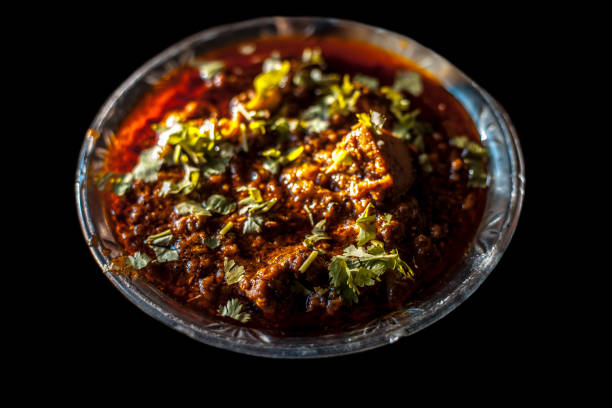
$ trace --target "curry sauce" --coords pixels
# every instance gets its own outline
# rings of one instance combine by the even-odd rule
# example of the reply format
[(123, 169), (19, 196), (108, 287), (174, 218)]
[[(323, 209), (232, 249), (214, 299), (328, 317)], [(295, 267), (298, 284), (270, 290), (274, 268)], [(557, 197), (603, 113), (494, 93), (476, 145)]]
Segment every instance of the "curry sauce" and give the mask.
[(363, 43), (328, 37), (279, 37), (231, 45), (200, 56), (169, 73), (138, 102), (119, 127), (108, 151), (105, 170), (97, 182), (105, 192), (106, 215), (118, 243), (126, 252), (106, 267), (114, 273), (126, 273), (149, 282), (171, 297), (212, 318), (287, 334), (318, 334), (363, 324), (406, 305), (412, 294), (453, 266), (466, 251), (482, 216), (486, 194), (486, 150), (480, 145), (478, 133), (465, 110), (430, 74), (403, 58)]

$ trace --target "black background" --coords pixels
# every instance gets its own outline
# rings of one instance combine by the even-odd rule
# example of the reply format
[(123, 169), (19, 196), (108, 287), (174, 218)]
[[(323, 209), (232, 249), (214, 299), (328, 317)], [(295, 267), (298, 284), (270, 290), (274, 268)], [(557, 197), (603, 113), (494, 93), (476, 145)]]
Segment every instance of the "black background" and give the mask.
[[(412, 5), (381, 5), (308, 8), (282, 8), (228, 5), (232, 13), (220, 11), (226, 5), (202, 5), (190, 11), (175, 9), (135, 13), (119, 7), (98, 10), (56, 9), (43, 26), (43, 50), (33, 57), (37, 63), (35, 77), (44, 84), (43, 93), (51, 108), (50, 121), (62, 120), (44, 153), (59, 157), (50, 169), (54, 174), (49, 196), (57, 211), (49, 227), (59, 234), (49, 257), (58, 261), (50, 279), (52, 287), (41, 288), (44, 304), (35, 317), (45, 323), (45, 341), (37, 346), (38, 364), (51, 374), (58, 365), (72, 374), (71, 379), (94, 377), (110, 371), (115, 384), (143, 378), (162, 384), (168, 378), (199, 380), (220, 386), (231, 378), (272, 379), (299, 387), (306, 383), (334, 389), (333, 382), (352, 378), (356, 387), (393, 380), (401, 383), (447, 381), (495, 382), (498, 375), (519, 371), (521, 387), (540, 387), (540, 376), (566, 364), (555, 352), (553, 334), (555, 314), (548, 300), (553, 291), (548, 284), (555, 273), (545, 259), (541, 238), (554, 233), (546, 219), (552, 214), (548, 199), (555, 187), (546, 181), (551, 170), (543, 153), (548, 145), (543, 136), (551, 130), (541, 122), (547, 111), (546, 95), (558, 74), (559, 44), (568, 42), (549, 14), (528, 9), (486, 8), (421, 9)], [(495, 270), (472, 296), (448, 316), (420, 332), (388, 346), (350, 356), (311, 361), (271, 360), (237, 354), (201, 344), (147, 316), (122, 296), (100, 272), (83, 239), (74, 204), (73, 183), (79, 149), (88, 126), (107, 97), (136, 69), (167, 47), (189, 35), (213, 26), (266, 15), (323, 15), (355, 20), (405, 34), (445, 57), (495, 97), (508, 112), (518, 132), (526, 162), (527, 186), (523, 212), (512, 242)], [(58, 255), (55, 247), (65, 249)]]

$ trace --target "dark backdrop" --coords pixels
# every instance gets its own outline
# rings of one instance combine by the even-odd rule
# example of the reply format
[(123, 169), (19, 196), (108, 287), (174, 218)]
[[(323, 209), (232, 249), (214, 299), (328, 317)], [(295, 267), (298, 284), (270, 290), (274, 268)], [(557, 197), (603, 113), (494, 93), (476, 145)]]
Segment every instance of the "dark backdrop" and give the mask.
[[(559, 30), (546, 24), (548, 15), (528, 9), (486, 8), (478, 10), (439, 7), (423, 10), (412, 5), (377, 5), (291, 9), (227, 4), (232, 9), (221, 14), (219, 6), (204, 5), (191, 11), (169, 9), (164, 12), (129, 13), (120, 7), (100, 10), (55, 9), (42, 28), (46, 36), (42, 53), (35, 56), (36, 66), (35, 79), (45, 83), (47, 97), (58, 94), (60, 103), (49, 102), (54, 123), (60, 123), (44, 153), (52, 152), (55, 159), (49, 170), (56, 173), (49, 196), (57, 211), (49, 228), (57, 232), (57, 249), (52, 255), (57, 261), (52, 280), (55, 287), (45, 290), (45, 304), (40, 318), (53, 328), (38, 350), (49, 361), (44, 367), (62, 366), (77, 377), (112, 371), (113, 382), (149, 376), (154, 383), (168, 377), (205, 379), (212, 371), (220, 384), (236, 377), (253, 380), (259, 377), (281, 379), (299, 388), (304, 380), (326, 388), (340, 378), (354, 378), (355, 384), (395, 380), (405, 384), (417, 381), (458, 380), (491, 381), (496, 375), (520, 370), (522, 386), (537, 386), (539, 373), (548, 372), (560, 363), (551, 350), (550, 335), (552, 310), (542, 298), (549, 296), (544, 283), (553, 276), (542, 253), (542, 238), (551, 232), (545, 218), (552, 211), (546, 199), (553, 189), (545, 180), (550, 171), (545, 152), (546, 127), (542, 122), (546, 103), (542, 99), (555, 72), (556, 46), (562, 40)], [(418, 333), (397, 343), (355, 355), (314, 361), (275, 361), (237, 354), (200, 344), (152, 319), (126, 300), (100, 272), (81, 235), (73, 197), (73, 179), (82, 139), (95, 114), (114, 89), (145, 61), (188, 35), (219, 24), (273, 14), (284, 15), (329, 15), (379, 26), (407, 35), (447, 58), (490, 93), (505, 107), (516, 127), (523, 148), (527, 171), (527, 192), (522, 215), (512, 242), (496, 269), (470, 298), (445, 318)]]

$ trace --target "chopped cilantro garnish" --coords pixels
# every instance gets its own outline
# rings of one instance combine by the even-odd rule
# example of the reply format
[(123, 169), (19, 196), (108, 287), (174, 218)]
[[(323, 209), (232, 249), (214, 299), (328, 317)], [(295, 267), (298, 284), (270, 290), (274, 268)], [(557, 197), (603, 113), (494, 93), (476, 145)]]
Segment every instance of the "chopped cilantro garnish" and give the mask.
[(242, 305), (237, 298), (233, 298), (228, 300), (227, 304), (219, 307), (218, 311), (221, 316), (228, 317), (241, 322), (244, 323), (248, 322), (250, 320), (250, 316), (247, 312), (242, 312)]
[(327, 168), (326, 173), (327, 174), (338, 169), (338, 167), (342, 164), (350, 165), (353, 161), (350, 155), (347, 150), (336, 148), (332, 153), (332, 164)]
[(341, 86), (335, 85), (330, 86), (331, 95), (327, 99), (329, 100), (328, 104), (330, 105), (329, 110), (329, 115), (330, 117), (337, 113), (339, 114), (346, 115), (354, 111), (357, 101), (361, 95), (361, 92), (355, 88), (350, 79), (349, 75), (344, 75), (342, 84)]
[(260, 233), (263, 225), (264, 221), (263, 217), (256, 215), (249, 214), (243, 225), (243, 234), (249, 234)]
[(309, 267), (312, 263), (317, 257), (319, 253), (317, 250), (313, 250), (308, 257), (299, 268), (299, 272), (304, 273)]
[(384, 226), (385, 225), (391, 224), (390, 223), (392, 219), (392, 214), (388, 213), (384, 213), (383, 218), (384, 222)]
[(197, 66), (200, 72), (201, 79), (209, 79), (207, 80), (213, 79), (215, 75), (225, 70), (225, 63), (222, 61), (205, 61), (196, 63)]
[(213, 194), (207, 199), (206, 204), (207, 209), (216, 213), (224, 215), (228, 215), (236, 210), (236, 203), (230, 202), (227, 198), (222, 195), (217, 194)]
[(160, 159), (160, 154), (161, 150), (159, 146), (155, 146), (145, 150), (140, 154), (138, 162), (131, 172), (135, 180), (142, 180), (146, 182), (151, 182), (157, 180), (157, 174), (164, 162)]
[(468, 139), (466, 136), (458, 136), (450, 139), (450, 144), (455, 147), (462, 149), (462, 154), (463, 160), (468, 166), (468, 186), (478, 188), (487, 188), (487, 174), (485, 169), (484, 171), (484, 160), (488, 157), (488, 153), (486, 149), (477, 143)]
[(356, 84), (357, 83), (361, 84), (373, 90), (377, 90), (379, 86), (379, 82), (378, 79), (373, 77), (358, 73), (358, 74), (354, 75), (353, 80)]
[(155, 234), (150, 236), (145, 239), (145, 243), (149, 245), (152, 248), (156, 255), (156, 260), (161, 263), (171, 261), (175, 261), (179, 259), (179, 255), (178, 251), (172, 248), (171, 245), (174, 238), (170, 230), (169, 229), (157, 234)]
[(314, 226), (312, 230), (312, 234), (307, 236), (303, 242), (306, 247), (312, 248), (317, 241), (323, 240), (330, 239), (330, 237), (326, 235), (325, 231), (326, 229), (325, 224), (327, 220), (323, 219)]
[(206, 245), (207, 247), (211, 249), (215, 249), (219, 247), (221, 242), (219, 238), (215, 237), (207, 237), (202, 240), (202, 243)]
[(273, 198), (267, 201), (264, 201), (258, 189), (250, 187), (241, 187), (236, 190), (241, 191), (249, 190), (249, 197), (241, 200), (237, 203), (241, 207), (239, 211), (239, 215), (247, 215), (247, 218), (244, 223), (243, 228), (243, 233), (260, 233), (265, 220), (258, 214), (266, 213), (274, 206), (277, 201), (277, 198)]
[(291, 69), (289, 61), (284, 61), (279, 64), (274, 61), (264, 64), (263, 72), (256, 76), (253, 83), (255, 91), (255, 96), (247, 103), (246, 108), (252, 110), (271, 108), (277, 105), (280, 101), (280, 95), (278, 88)]
[(245, 276), (246, 272), (243, 266), (236, 264), (234, 260), (228, 259), (226, 256), (224, 259), (224, 265), (225, 279), (228, 285), (231, 285), (240, 282)]
[(329, 127), (329, 122), (330, 121), (319, 118), (317, 118), (316, 117), (309, 120), (305, 121), (304, 125), (307, 130), (312, 133), (319, 133), (324, 131), (328, 129)]
[(324, 66), (325, 64), (324, 59), (323, 61), (322, 53), (320, 48), (304, 48), (302, 54), (302, 63), (309, 65), (315, 65)]
[(156, 245), (169, 245), (173, 238), (172, 235), (170, 228), (159, 233), (148, 236), (145, 240), (145, 243), (149, 244), (152, 243)]
[[(169, 128), (161, 127), (158, 130), (160, 142), (175, 146), (172, 155), (173, 162), (177, 157), (177, 151), (181, 152), (178, 156), (180, 162), (185, 163), (189, 162), (195, 166), (195, 170), (201, 172), (201, 176), (208, 178), (214, 175), (223, 173), (226, 169), (229, 162), (235, 153), (235, 148), (231, 145), (227, 143), (220, 143), (222, 136), (214, 119), (210, 119), (205, 121), (201, 126), (196, 126), (193, 122), (179, 123), (174, 123)], [(195, 187), (197, 183), (190, 179), (190, 183), (186, 183)], [(180, 150), (175, 147), (180, 145)]]
[(351, 246), (345, 248), (343, 254), (334, 256), (328, 268), (331, 285), (339, 291), (341, 295), (348, 304), (356, 303), (359, 292), (359, 288), (374, 285), (387, 270), (394, 270), (409, 278), (413, 278), (414, 275), (411, 268), (404, 261), (400, 259), (398, 252), (394, 250), (387, 254), (384, 250), (381, 242), (375, 242), (367, 248)]
[(468, 137), (464, 136), (458, 136), (450, 139), (450, 144), (461, 149), (465, 149), (461, 156), (466, 156), (487, 157), (488, 153), (486, 149), (477, 143), (468, 139)]
[(146, 254), (138, 251), (133, 254), (135, 255), (122, 256), (112, 259), (109, 263), (104, 266), (104, 272), (111, 272), (115, 273), (120, 272), (126, 272), (143, 269), (152, 262), (155, 262)]
[(360, 230), (357, 239), (357, 244), (360, 246), (366, 245), (365, 244), (370, 241), (376, 239), (376, 233), (377, 235), (376, 227), (372, 224), (376, 219), (376, 215), (369, 215), (370, 208), (374, 209), (374, 206), (369, 202), (363, 213), (357, 218), (356, 222)]
[(376, 111), (371, 110), (369, 114), (365, 113), (358, 113), (356, 114), (358, 122), (370, 129), (372, 129), (375, 133), (381, 135), (383, 127), (386, 120), (385, 116), (380, 113)]
[(212, 214), (205, 208), (200, 204), (194, 201), (185, 201), (175, 205), (174, 210), (178, 215), (190, 215), (192, 214), (202, 216), (211, 216)]
[(165, 196), (169, 194), (180, 194), (186, 195), (192, 192), (197, 186), (199, 181), (200, 175), (200, 171), (198, 168), (191, 166), (187, 164), (183, 164), (184, 172), (184, 176), (182, 180), (178, 183), (174, 183), (170, 181), (164, 181), (161, 188), (159, 193), (161, 196)]
[(233, 222), (227, 222), (229, 223), (225, 224), (223, 228), (219, 231), (219, 235), (224, 235), (228, 233), (234, 225)]
[(133, 268), (138, 270), (142, 269), (148, 265), (152, 260), (149, 256), (144, 253), (138, 251), (136, 252), (135, 252), (133, 256), (128, 256), (126, 262)]
[(146, 182), (152, 182), (157, 180), (157, 175), (163, 164), (163, 161), (160, 157), (161, 148), (158, 146), (154, 146), (141, 152), (137, 163), (134, 167), (131, 172), (124, 174), (107, 173), (100, 178), (97, 183), (99, 188), (104, 189), (111, 185), (114, 193), (121, 196), (125, 194), (131, 187), (134, 181), (138, 180), (142, 180)]
[(249, 123), (249, 129), (255, 133), (260, 133), (258, 134), (265, 135), (266, 133), (266, 121), (262, 120), (254, 120)]
[(303, 207), (307, 214), (309, 219), (310, 224), (313, 226), (314, 226), (314, 221), (312, 212), (310, 210), (307, 205), (304, 205)]
[(281, 166), (284, 166), (291, 162), (296, 160), (300, 156), (304, 150), (304, 146), (298, 146), (288, 150), (283, 154), (281, 154), (280, 150), (274, 148), (261, 152), (262, 156), (267, 157), (262, 166), (271, 173), (276, 175), (280, 170)]
[(247, 218), (244, 223), (243, 228), (243, 233), (260, 233), (265, 220), (258, 214), (266, 213), (274, 206), (277, 201), (276, 197), (266, 201), (264, 201), (258, 189), (249, 187), (242, 187), (237, 190), (240, 191), (249, 190), (249, 197), (239, 201), (238, 203), (241, 207), (238, 214), (243, 215), (247, 214)]
[(422, 82), (421, 77), (417, 72), (411, 71), (399, 71), (396, 73), (395, 80), (393, 85), (393, 89), (400, 92), (405, 90), (414, 96), (419, 96), (423, 91), (423, 86)]

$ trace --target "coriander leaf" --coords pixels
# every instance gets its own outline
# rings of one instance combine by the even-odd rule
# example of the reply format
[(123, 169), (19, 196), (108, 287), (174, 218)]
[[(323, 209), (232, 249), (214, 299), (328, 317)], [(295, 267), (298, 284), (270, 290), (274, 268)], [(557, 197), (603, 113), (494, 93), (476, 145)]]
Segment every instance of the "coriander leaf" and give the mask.
[(301, 146), (293, 147), (286, 151), (283, 157), (285, 158), (286, 162), (290, 162), (294, 161), (302, 154), (304, 150), (304, 146), (299, 145)]
[(269, 149), (261, 153), (262, 156), (267, 157), (263, 164), (264, 168), (273, 174), (277, 174), (280, 170), (280, 167), (286, 165), (291, 162), (296, 160), (300, 156), (304, 150), (303, 145), (288, 149), (283, 155), (278, 149), (274, 148)]
[(271, 55), (262, 62), (262, 73), (266, 73), (279, 70), (282, 69), (283, 62), (280, 58), (280, 55), (276, 52), (272, 52)]
[(348, 266), (346, 260), (340, 256), (336, 256), (332, 258), (331, 262), (328, 267), (330, 282), (332, 286), (338, 288), (347, 282), (348, 278)]
[(411, 279), (415, 276), (409, 265), (400, 259), (397, 249), (395, 249), (388, 254), (384, 250), (383, 244), (377, 240), (366, 249), (352, 245), (345, 248), (342, 255), (334, 256), (328, 267), (331, 286), (337, 289), (347, 304), (356, 303), (359, 292), (359, 288), (374, 285), (387, 270), (394, 270)]
[(200, 204), (194, 201), (189, 200), (189, 201), (182, 202), (175, 205), (174, 210), (178, 215), (188, 215), (211, 216), (212, 214), (205, 208)]
[(346, 257), (350, 257), (367, 259), (372, 255), (366, 251), (365, 248), (361, 247), (356, 247), (353, 245), (349, 245), (348, 247), (344, 248), (343, 252), (343, 256)]
[(142, 180), (146, 182), (151, 182), (156, 181), (158, 172), (161, 168), (163, 161), (159, 156), (161, 150), (159, 146), (155, 146), (142, 151), (139, 156), (137, 164), (133, 168), (131, 172), (123, 174), (108, 173), (101, 178), (98, 182), (98, 187), (104, 189), (111, 185), (114, 193), (121, 196), (125, 194), (131, 187), (135, 180)]
[(252, 188), (244, 186), (237, 189), (237, 191), (242, 191), (249, 190), (249, 197), (241, 200), (237, 203), (241, 207), (239, 211), (239, 215), (248, 215), (243, 225), (243, 234), (252, 233), (260, 233), (264, 222), (264, 218), (256, 214), (264, 213), (269, 211), (273, 207), (277, 201), (276, 197), (264, 202), (261, 194), (257, 188)]
[(159, 146), (154, 146), (154, 147), (144, 150), (139, 156), (138, 162), (131, 172), (135, 179), (150, 182), (157, 180), (157, 174), (163, 164), (163, 160), (160, 159), (160, 154), (161, 150)]
[(149, 244), (165, 246), (169, 246), (171, 243), (173, 239), (170, 228), (157, 234), (152, 235), (148, 237), (145, 239), (145, 243)]
[(310, 78), (314, 84), (315, 84), (319, 87), (324, 88), (328, 88), (332, 85), (340, 83), (341, 78), (339, 74), (335, 73), (324, 74), (320, 69), (316, 68), (310, 71)]
[(329, 89), (330, 93), (324, 96), (323, 101), (328, 107), (328, 118), (336, 114), (347, 115), (351, 112), (354, 112), (359, 98), (361, 94), (360, 90), (356, 89), (352, 83), (348, 74), (343, 76), (343, 81), (340, 86), (335, 84), (330, 86)]
[(245, 221), (243, 227), (243, 234), (257, 233), (261, 233), (261, 228), (265, 220), (260, 216), (254, 215), (249, 215)]
[(151, 258), (144, 253), (138, 251), (136, 252), (135, 252), (133, 256), (128, 256), (127, 258), (127, 262), (132, 268), (140, 270), (147, 266), (152, 260)]
[(302, 54), (302, 63), (309, 65), (315, 65), (324, 66), (325, 64), (324, 59), (323, 61), (322, 53), (320, 48), (304, 48)]
[(359, 123), (374, 131), (376, 134), (381, 135), (384, 123), (386, 120), (385, 116), (380, 113), (376, 111), (371, 110), (369, 114), (365, 113), (357, 113), (356, 115)]
[(227, 143), (224, 143), (218, 146), (214, 146), (213, 150), (208, 152), (207, 162), (201, 166), (203, 177), (209, 178), (214, 175), (223, 174), (226, 170), (231, 160), (235, 153), (235, 150), (233, 146)]
[(175, 261), (179, 259), (179, 255), (178, 251), (173, 249), (154, 245), (149, 246), (155, 251), (157, 261), (161, 263), (172, 261)]
[(417, 72), (411, 71), (399, 71), (396, 73), (395, 80), (393, 85), (393, 89), (400, 92), (405, 90), (414, 96), (419, 96), (423, 91), (423, 86), (422, 82), (421, 77)]
[(134, 180), (134, 177), (132, 173), (128, 173), (118, 179), (117, 180), (113, 188), (113, 192), (118, 195), (121, 196), (125, 194), (131, 187)]
[(300, 119), (306, 121), (314, 119), (317, 119), (325, 121), (329, 118), (328, 109), (327, 105), (321, 101), (318, 103), (314, 104), (302, 111), (300, 115)]
[(353, 280), (349, 280), (349, 287), (356, 286), (354, 291), (358, 294), (359, 293), (356, 287), (371, 286), (375, 284), (375, 281), (378, 276), (374, 270), (375, 269), (370, 269), (363, 267), (359, 267), (355, 273), (351, 275)]
[(312, 213), (308, 207), (309, 206), (305, 205), (303, 207), (305, 210), (308, 216), (310, 224), (313, 226), (314, 226), (314, 221)]
[(199, 179), (200, 175), (200, 171), (198, 168), (185, 164), (183, 165), (184, 171), (184, 176), (182, 180), (175, 186), (177, 193), (181, 193), (184, 195), (191, 193), (197, 186)]
[(280, 101), (281, 97), (278, 88), (286, 77), (290, 70), (290, 65), (289, 61), (284, 61), (280, 64), (276, 61), (266, 60), (263, 67), (263, 72), (256, 76), (253, 83), (255, 94), (254, 98), (249, 101), (246, 106), (248, 110), (267, 109), (276, 106)]
[(277, 158), (281, 156), (282, 154), (283, 153), (279, 150), (275, 148), (271, 148), (261, 152), (261, 154), (262, 156), (270, 158)]
[(325, 173), (328, 174), (338, 169), (341, 164), (349, 165), (353, 163), (352, 157), (350, 155), (346, 150), (340, 148), (336, 148), (332, 153), (332, 164), (327, 168)]
[(468, 185), (469, 187), (482, 188), (487, 188), (487, 174), (485, 170), (483, 170), (483, 162), (480, 160), (464, 159), (468, 166), (468, 178), (469, 176)]
[(462, 156), (488, 157), (488, 151), (483, 147), (477, 143), (473, 141), (469, 140), (468, 136), (458, 136), (450, 139), (450, 143), (452, 146), (464, 149)]
[(217, 194), (213, 194), (207, 199), (206, 204), (206, 208), (211, 211), (224, 215), (228, 215), (236, 210), (236, 203), (230, 202), (227, 198), (222, 195)]
[(369, 202), (364, 211), (358, 218), (356, 222), (360, 230), (357, 239), (357, 245), (362, 246), (368, 242), (376, 238), (377, 232), (375, 227), (373, 224), (377, 216), (373, 215), (369, 215), (370, 208), (374, 208), (372, 204)]
[(488, 156), (488, 152), (484, 147), (464, 136), (450, 138), (450, 144), (455, 147), (462, 149), (462, 156), (464, 161), (468, 166), (468, 186), (478, 188), (487, 188), (487, 173), (485, 169), (485, 160)]
[(216, 249), (220, 244), (220, 239), (216, 237), (207, 237), (202, 240), (202, 243), (206, 245), (208, 248), (212, 249)]
[(227, 304), (219, 307), (218, 311), (222, 317), (223, 316), (228, 317), (243, 323), (249, 322), (247, 321), (250, 320), (250, 316), (247, 312), (242, 312), (242, 305), (237, 298), (233, 298), (228, 300)]
[(263, 168), (271, 173), (275, 175), (279, 173), (280, 169), (280, 165), (279, 161), (274, 159), (268, 158), (263, 163)]
[(373, 77), (358, 73), (354, 75), (353, 80), (354, 82), (359, 83), (373, 90), (377, 90), (379, 86), (379, 82), (378, 79)]
[(305, 127), (309, 132), (314, 133), (320, 133), (328, 129), (329, 127), (329, 122), (330, 121), (319, 118), (312, 118), (312, 119), (305, 121)]
[(359, 224), (360, 230), (358, 235), (357, 240), (358, 245), (363, 245), (370, 241), (371, 240), (376, 238), (376, 227), (370, 224)]
[(196, 187), (198, 183), (200, 175), (200, 171), (198, 168), (191, 166), (187, 164), (183, 164), (184, 172), (184, 176), (182, 180), (177, 183), (174, 183), (170, 181), (164, 181), (160, 190), (159, 193), (160, 196), (165, 196), (169, 194), (180, 194), (186, 195), (192, 192)]
[(384, 224), (387, 225), (391, 222), (392, 218), (392, 214), (390, 213), (384, 213), (383, 217), (384, 221)]
[(160, 233), (152, 235), (146, 238), (145, 241), (153, 250), (155, 252), (157, 261), (161, 263), (170, 261), (174, 261), (179, 259), (179, 254), (177, 250), (171, 248), (172, 241), (175, 240), (169, 229)]
[(224, 265), (225, 279), (228, 285), (231, 285), (240, 282), (244, 277), (246, 273), (244, 267), (236, 264), (234, 260), (231, 260), (226, 257), (224, 259)]
[(329, 239), (331, 238), (325, 234), (325, 224), (327, 220), (323, 219), (314, 226), (312, 230), (312, 234), (306, 237), (303, 244), (307, 247), (312, 248), (317, 241)]
[(373, 277), (374, 275), (376, 279), (380, 279), (378, 278), (383, 275), (387, 268), (386, 262), (382, 261), (377, 261), (368, 266), (369, 267)]
[(224, 61), (205, 61), (196, 63), (197, 66), (200, 72), (201, 79), (212, 79), (217, 74), (224, 71), (226, 67)]
[(145, 268), (149, 263), (154, 262), (147, 254), (136, 251), (132, 257), (132, 255), (125, 256), (121, 256), (114, 258), (108, 263), (104, 265), (104, 271), (114, 273), (121, 273), (128, 272)]

